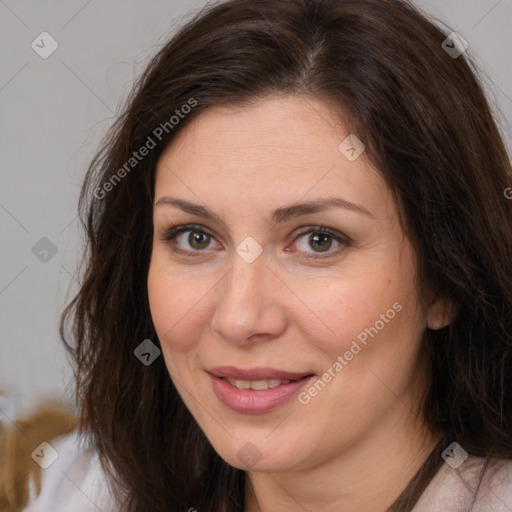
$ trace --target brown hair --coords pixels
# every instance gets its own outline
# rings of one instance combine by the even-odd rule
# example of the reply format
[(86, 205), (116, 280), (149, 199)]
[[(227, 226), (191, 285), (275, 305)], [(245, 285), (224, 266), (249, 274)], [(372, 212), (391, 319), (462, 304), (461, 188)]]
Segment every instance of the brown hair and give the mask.
[[(512, 201), (506, 201), (503, 191), (510, 185), (511, 164), (468, 52), (454, 59), (441, 46), (448, 35), (408, 2), (399, 0), (235, 0), (208, 6), (179, 30), (149, 63), (87, 173), (80, 198), (81, 219), (88, 236), (85, 273), (79, 293), (62, 314), (61, 337), (74, 358), (80, 431), (92, 433), (92, 442), (117, 493), (121, 509), (126, 512), (187, 510), (237, 512), (244, 511), (245, 472), (230, 466), (218, 456), (184, 404), (169, 377), (162, 357), (146, 367), (134, 355), (134, 349), (147, 337), (159, 345), (150, 314), (146, 282), (151, 252), (155, 170), (158, 157), (180, 130), (208, 108), (221, 105), (243, 105), (271, 94), (299, 94), (324, 100), (337, 107), (348, 126), (366, 145), (365, 157), (379, 170), (395, 197), (404, 227), (418, 255), (418, 279), (423, 288), (453, 300), (456, 316), (447, 328), (425, 332), (424, 341), (430, 357), (430, 383), (423, 406), (425, 423), (445, 436), (389, 511), (410, 511), (442, 462), (440, 452), (453, 440), (474, 456), (512, 458), (512, 276), (509, 263), (512, 252)], [(130, 168), (125, 165), (150, 137), (157, 145)], [(176, 123), (168, 121), (186, 104), (195, 106)], [(66, 332), (70, 320), (72, 341)]]

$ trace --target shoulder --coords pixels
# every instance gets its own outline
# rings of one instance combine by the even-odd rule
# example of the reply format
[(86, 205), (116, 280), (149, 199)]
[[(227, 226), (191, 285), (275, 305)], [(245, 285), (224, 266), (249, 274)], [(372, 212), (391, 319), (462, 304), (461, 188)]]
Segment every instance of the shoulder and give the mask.
[(41, 492), (36, 496), (35, 485), (31, 481), (29, 502), (23, 512), (68, 512), (72, 510), (76, 512), (89, 512), (101, 510), (105, 512), (117, 512), (114, 506), (114, 500), (111, 495), (96, 452), (87, 447), (87, 440), (78, 436), (76, 431), (51, 441), (52, 458), (57, 457), (46, 469), (42, 468), (41, 487)]
[(474, 512), (510, 512), (512, 508), (512, 460), (506, 459), (491, 459), (484, 473), (479, 488), (478, 486), (479, 480), (485, 465), (485, 459), (472, 456), (469, 456), (461, 466), (455, 469), (444, 462), (440, 469), (420, 498), (412, 512), (458, 512), (470, 509), (477, 487), (478, 491), (472, 510)]

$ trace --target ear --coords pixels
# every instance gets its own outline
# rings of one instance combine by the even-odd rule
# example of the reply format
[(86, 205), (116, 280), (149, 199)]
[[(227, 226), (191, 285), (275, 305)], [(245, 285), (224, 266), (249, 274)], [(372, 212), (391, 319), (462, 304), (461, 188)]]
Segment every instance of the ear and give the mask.
[(452, 300), (439, 297), (435, 293), (433, 299), (428, 309), (427, 316), (427, 328), (433, 330), (438, 330), (448, 325), (453, 319), (455, 315), (455, 308)]

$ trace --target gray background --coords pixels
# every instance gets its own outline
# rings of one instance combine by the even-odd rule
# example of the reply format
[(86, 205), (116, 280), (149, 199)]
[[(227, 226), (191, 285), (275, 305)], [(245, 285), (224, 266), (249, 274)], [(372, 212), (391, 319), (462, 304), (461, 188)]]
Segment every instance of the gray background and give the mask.
[[(1, 117), (0, 262), (0, 391), (8, 395), (12, 402), (0, 402), (0, 416), (5, 420), (28, 412), (43, 399), (60, 399), (72, 405), (72, 372), (58, 334), (58, 319), (64, 305), (76, 290), (76, 273), (82, 245), (77, 216), (78, 193), (87, 165), (129, 90), (134, 77), (171, 33), (203, 5), (205, 1), (136, 0), (28, 1), (0, 0), (0, 107)], [(415, 3), (425, 11), (444, 21), (468, 41), (469, 49), (486, 75), (485, 81), (489, 96), (509, 150), (512, 146), (512, 39), (510, 28), (512, 17), (512, 0), (424, 0)], [(42, 59), (30, 45), (43, 32), (48, 32), (58, 43), (58, 48), (48, 59)], [(58, 248), (56, 254), (39, 252), (39, 259), (32, 249), (45, 236)]]

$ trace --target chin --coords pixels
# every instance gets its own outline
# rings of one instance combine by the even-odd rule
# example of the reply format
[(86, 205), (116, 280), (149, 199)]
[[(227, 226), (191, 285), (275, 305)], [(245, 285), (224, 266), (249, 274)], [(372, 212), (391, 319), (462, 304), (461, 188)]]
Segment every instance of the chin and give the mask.
[(219, 455), (225, 462), (234, 467), (245, 471), (274, 473), (289, 472), (298, 469), (302, 465), (303, 461), (299, 459), (298, 453), (301, 451), (292, 445), (285, 446), (281, 443), (267, 443), (263, 446), (257, 442), (251, 442), (249, 435), (244, 441), (239, 437), (237, 441), (218, 449), (214, 444), (214, 447)]

